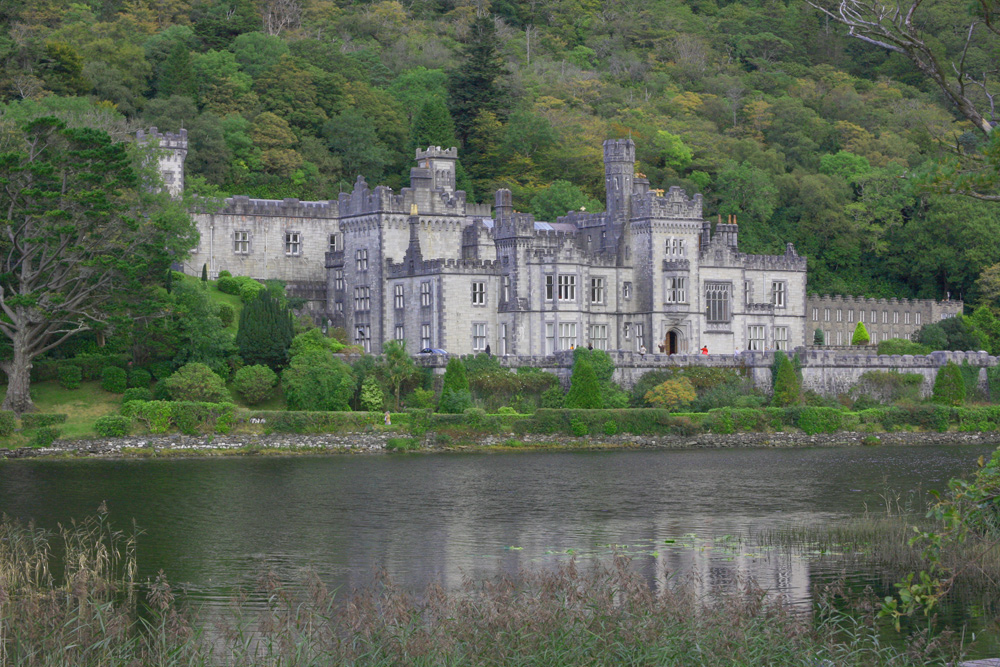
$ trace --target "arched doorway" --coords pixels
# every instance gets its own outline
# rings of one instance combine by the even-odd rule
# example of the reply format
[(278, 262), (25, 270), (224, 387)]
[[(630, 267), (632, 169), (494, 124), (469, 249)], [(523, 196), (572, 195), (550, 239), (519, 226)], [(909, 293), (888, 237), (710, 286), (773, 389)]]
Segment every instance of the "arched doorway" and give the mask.
[(670, 355), (677, 354), (679, 350), (679, 336), (676, 330), (670, 330), (667, 335), (667, 348), (666, 352)]

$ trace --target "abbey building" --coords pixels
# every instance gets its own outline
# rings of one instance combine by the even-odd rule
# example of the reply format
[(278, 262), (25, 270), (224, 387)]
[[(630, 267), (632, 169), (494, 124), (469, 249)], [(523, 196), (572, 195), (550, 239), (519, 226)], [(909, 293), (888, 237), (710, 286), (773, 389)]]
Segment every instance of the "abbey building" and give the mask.
[[(184, 269), (197, 276), (205, 264), (212, 279), (225, 269), (234, 275), (285, 281), (289, 294), (304, 297), (315, 315), (347, 330), (350, 340), (377, 354), (388, 340), (404, 340), (412, 353), (429, 347), (463, 355), (491, 349), (494, 354), (544, 355), (578, 346), (653, 352), (730, 354), (742, 350), (790, 349), (812, 343), (818, 310), (806, 302), (806, 262), (789, 243), (782, 255), (752, 255), (739, 251), (738, 226), (731, 221), (713, 223), (703, 218), (701, 194), (690, 197), (679, 188), (656, 190), (635, 169), (635, 145), (630, 139), (604, 141), (606, 213), (572, 211), (554, 221), (538, 221), (514, 210), (510, 190), (496, 191), (494, 205), (470, 203), (455, 185), (456, 148), (417, 150), (409, 187), (396, 192), (385, 186), (372, 187), (359, 176), (351, 192), (331, 201), (263, 200), (234, 196), (217, 213), (195, 212), (201, 240)], [(159, 139), (172, 190), (183, 177), (183, 154), (176, 149), (183, 137), (153, 130), (140, 140)]]

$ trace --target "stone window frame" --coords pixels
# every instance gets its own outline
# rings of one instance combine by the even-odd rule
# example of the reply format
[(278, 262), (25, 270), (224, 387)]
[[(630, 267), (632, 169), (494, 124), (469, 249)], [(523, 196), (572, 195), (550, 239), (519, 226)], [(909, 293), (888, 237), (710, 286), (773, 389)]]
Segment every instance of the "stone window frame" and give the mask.
[(548, 273), (544, 277), (544, 287), (545, 285), (544, 298), (545, 301), (553, 301), (555, 294), (555, 281), (554, 274)]
[(911, 322), (911, 312), (909, 311), (905, 311), (904, 314), (904, 323), (908, 326)]
[(404, 288), (402, 284), (396, 284), (394, 287), (394, 308), (397, 310), (403, 310), (405, 306), (405, 301)]
[(892, 323), (894, 324), (898, 324), (899, 322), (899, 311), (897, 310), (893, 312), (893, 318)]
[(607, 351), (609, 342), (608, 328), (608, 324), (590, 324), (589, 339), (594, 348)]
[(395, 324), (395, 336), (394, 340), (402, 342), (405, 341), (404, 324)]
[(917, 327), (921, 325), (921, 314), (919, 311), (914, 314), (915, 320), (914, 318), (914, 323)]
[(705, 310), (706, 322), (721, 324), (732, 322), (732, 281), (705, 281), (704, 285), (705, 299)]
[(368, 253), (367, 249), (357, 249), (355, 253), (356, 270), (359, 272), (368, 271)]
[(823, 321), (826, 322), (830, 322), (831, 320), (831, 309), (827, 307), (828, 308), (824, 308), (824, 314), (823, 312), (824, 317)]
[(883, 310), (882, 313), (882, 324), (888, 324), (888, 310)]
[(345, 288), (344, 273), (343, 269), (335, 269), (335, 291), (343, 292)]
[[(233, 230), (233, 253), (239, 255), (247, 255), (252, 254), (252, 240), (253, 236), (251, 230)], [(246, 237), (245, 239), (239, 239), (237, 235), (245, 233)], [(245, 250), (239, 250), (240, 244), (245, 244)]]
[(502, 301), (506, 302), (510, 300), (510, 296), (511, 280), (509, 274), (505, 274), (501, 276), (501, 287)]
[(556, 335), (555, 322), (545, 322), (546, 355), (556, 352), (556, 342), (557, 340)]
[(878, 323), (878, 319), (877, 310), (873, 309), (872, 308), (871, 313), (870, 323), (874, 325)]
[(787, 281), (783, 280), (773, 280), (771, 283), (771, 303), (776, 308), (786, 308), (788, 300), (787, 285)]
[(471, 302), (473, 306), (482, 307), (486, 305), (486, 281), (471, 281)]
[(843, 322), (843, 309), (839, 308), (836, 311), (836, 322), (840, 323)]
[(301, 232), (297, 230), (287, 230), (286, 228), (284, 235), (285, 257), (299, 257), (303, 255), (303, 236)]
[(430, 323), (421, 323), (421, 349), (426, 349), (431, 347), (431, 327)]
[(335, 302), (335, 312), (340, 313), (344, 312), (343, 311), (343, 302), (337, 301), (339, 302)]
[(627, 300), (631, 300), (632, 284), (631, 280), (623, 282), (622, 291), (623, 299)]
[(763, 351), (766, 346), (766, 326), (762, 324), (751, 324), (747, 326), (747, 349), (754, 351)]
[(486, 322), (472, 322), (472, 348), (474, 352), (479, 352), (484, 351), (487, 344), (488, 336), (488, 327)]
[(340, 239), (340, 233), (330, 233), (329, 238), (328, 247), (330, 252), (337, 252), (342, 249), (342, 242)]
[(369, 286), (363, 285), (355, 287), (354, 297), (355, 301), (355, 312), (367, 312), (371, 310), (371, 290)]
[(688, 303), (688, 297), (687, 280), (686, 276), (665, 276), (665, 283), (664, 304), (681, 304)]
[(644, 345), (645, 335), (644, 322), (634, 322), (635, 334), (635, 350), (640, 350)]
[(602, 305), (606, 303), (606, 278), (602, 276), (591, 277), (590, 300), (591, 304), (595, 304)]
[(578, 322), (558, 322), (557, 340), (560, 350), (568, 350), (579, 344)]
[(777, 350), (787, 351), (789, 348), (789, 326), (774, 326), (773, 331), (774, 349)]
[(752, 303), (753, 295), (753, 284), (752, 280), (744, 280), (744, 304), (748, 306)]
[(819, 308), (817, 307), (813, 307), (812, 310), (812, 321), (814, 322), (818, 322), (819, 320)]
[(565, 302), (576, 301), (576, 274), (558, 274), (557, 286), (558, 288), (557, 294), (559, 302)]
[(367, 352), (371, 352), (371, 340), (370, 325), (364, 324), (355, 325), (355, 344), (360, 346)]
[(420, 284), (420, 291), (421, 307), (431, 307), (433, 303), (431, 283), (430, 281), (422, 281)]
[(854, 323), (854, 309), (852, 308), (847, 310), (847, 322), (850, 323)]

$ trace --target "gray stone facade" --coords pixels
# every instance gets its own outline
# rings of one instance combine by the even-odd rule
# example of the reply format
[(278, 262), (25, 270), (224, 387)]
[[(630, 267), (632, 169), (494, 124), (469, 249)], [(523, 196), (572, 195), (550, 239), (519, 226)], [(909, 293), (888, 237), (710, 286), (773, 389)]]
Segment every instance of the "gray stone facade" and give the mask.
[[(359, 176), (351, 192), (329, 201), (262, 200), (239, 196), (228, 198), (220, 210), (193, 212), (201, 237), (184, 269), (197, 276), (205, 264), (212, 279), (221, 272), (286, 282), (290, 295), (304, 297), (317, 317), (346, 328), (350, 340), (377, 354), (388, 339), (406, 340), (408, 351), (439, 347), (457, 355), (484, 351), (488, 344), (494, 354), (546, 356), (583, 344), (603, 349), (693, 354), (705, 346), (712, 355), (810, 346), (815, 328), (827, 330), (827, 343), (848, 339), (854, 328), (846, 313), (875, 310), (889, 322), (868, 329), (878, 340), (961, 311), (961, 302), (888, 302), (838, 297), (806, 296), (806, 260), (789, 244), (782, 255), (751, 255), (739, 251), (737, 220), (712, 222), (703, 219), (701, 194), (690, 197), (681, 189), (655, 190), (635, 169), (635, 144), (629, 139), (603, 142), (607, 212), (573, 211), (551, 223), (514, 211), (510, 190), (498, 190), (494, 206), (470, 203), (455, 184), (457, 149), (434, 147), (417, 151), (409, 187), (396, 192), (385, 186), (371, 187)], [(180, 193), (187, 136), (162, 134), (153, 129), (139, 140), (156, 139), (163, 150), (161, 166), (172, 193)], [(828, 312), (843, 321), (810, 321), (810, 315)]]
[(850, 346), (852, 337), (858, 322), (863, 322), (871, 338), (870, 345), (875, 347), (879, 342), (892, 338), (910, 339), (921, 326), (955, 316), (963, 311), (964, 302), (951, 300), (943, 301), (903, 299), (877, 299), (836, 295), (832, 296), (812, 294), (807, 298), (807, 321), (806, 326), (807, 344), (812, 346), (816, 329), (824, 331), (824, 346)]

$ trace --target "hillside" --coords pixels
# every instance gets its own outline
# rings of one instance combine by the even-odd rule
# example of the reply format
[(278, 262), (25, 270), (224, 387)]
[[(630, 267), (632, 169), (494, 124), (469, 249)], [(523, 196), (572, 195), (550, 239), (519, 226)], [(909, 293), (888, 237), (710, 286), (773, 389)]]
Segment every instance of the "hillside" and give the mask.
[[(569, 208), (602, 209), (601, 141), (630, 135), (637, 141), (640, 168), (658, 189), (677, 185), (705, 195), (707, 215), (737, 214), (745, 251), (780, 252), (788, 240), (810, 259), (810, 290), (879, 296), (960, 297), (976, 302), (979, 273), (1000, 261), (1000, 205), (932, 192), (922, 175), (932, 171), (956, 144), (973, 146), (982, 141), (904, 57), (851, 39), (804, 2), (557, 0), (548, 3), (342, 2), (331, 0), (236, 0), (100, 1), (38, 0), (31, 3), (0, 3), (4, 128), (41, 113), (56, 113), (72, 123), (102, 127), (121, 137), (141, 127), (189, 131), (188, 189), (196, 192), (310, 199), (334, 198), (361, 174), (371, 183), (405, 186), (415, 146), (459, 145), (462, 186), (478, 200), (489, 200), (495, 187), (511, 187), (517, 207), (549, 221)], [(926, 14), (939, 48), (950, 53), (963, 48), (962, 11), (939, 1)], [(964, 52), (970, 64), (990, 67), (989, 51), (976, 43)]]

